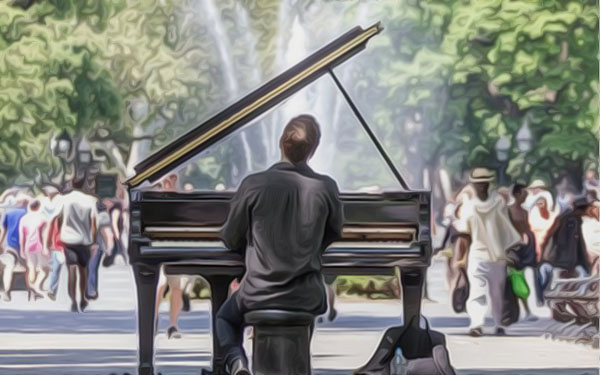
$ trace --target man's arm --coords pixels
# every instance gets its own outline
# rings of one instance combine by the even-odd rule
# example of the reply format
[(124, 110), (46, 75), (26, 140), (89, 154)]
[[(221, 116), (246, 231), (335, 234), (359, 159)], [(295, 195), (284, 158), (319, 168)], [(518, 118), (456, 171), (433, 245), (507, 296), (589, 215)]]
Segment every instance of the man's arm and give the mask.
[(22, 258), (23, 257), (25, 256), (25, 230), (21, 220), (19, 224), (19, 229), (18, 227), (19, 235), (19, 249), (17, 249)]
[(118, 223), (119, 219), (119, 215), (123, 213), (117, 208), (113, 208), (110, 212), (112, 228), (116, 240), (120, 239), (121, 233), (120, 234)]
[(0, 227), (0, 253), (1, 255), (4, 251), (4, 248), (6, 236), (7, 220), (6, 215), (3, 215), (2, 218), (2, 224)]
[(246, 189), (245, 179), (240, 186), (240, 187), (230, 202), (230, 210), (226, 221), (220, 233), (223, 240), (228, 248), (233, 251), (244, 251), (246, 244), (246, 239), (249, 228), (249, 217), (250, 213), (248, 208), (249, 204), (248, 200), (251, 198)]
[(339, 192), (336, 183), (332, 180), (328, 183), (329, 203), (329, 212), (323, 243), (323, 250), (332, 243), (342, 237), (342, 233), (344, 220), (343, 207), (342, 203), (339, 197)]
[(48, 222), (47, 228), (45, 233), (44, 242), (44, 250), (47, 251), (53, 247), (52, 240), (54, 234), (53, 232), (56, 227), (56, 221), (58, 220), (58, 216), (53, 216)]
[(95, 209), (94, 211), (93, 209), (90, 215), (91, 225), (91, 236), (93, 244), (94, 244), (98, 241), (96, 241), (97, 231), (97, 217)]
[(49, 248), (45, 245), (47, 245), (47, 240), (49, 236), (50, 228), (50, 224), (49, 226), (50, 221), (45, 220), (42, 225), (40, 229), (41, 233), (40, 233), (42, 244), (42, 253), (45, 257), (49, 255)]

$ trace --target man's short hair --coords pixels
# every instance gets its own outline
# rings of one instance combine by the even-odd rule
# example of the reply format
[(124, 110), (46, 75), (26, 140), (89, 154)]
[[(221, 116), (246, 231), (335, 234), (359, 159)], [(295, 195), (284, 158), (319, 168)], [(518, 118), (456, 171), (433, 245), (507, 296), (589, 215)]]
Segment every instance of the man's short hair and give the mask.
[(81, 175), (77, 176), (75, 176), (72, 181), (72, 187), (75, 189), (82, 189), (85, 183), (85, 176)]
[(519, 194), (524, 190), (526, 189), (526, 186), (523, 184), (517, 183), (513, 186), (512, 191), (512, 195), (515, 196)]
[(306, 114), (302, 114), (290, 120), (284, 129), (280, 141), (280, 143), (284, 156), (293, 163), (297, 163), (308, 160), (312, 155), (316, 149), (320, 140), (321, 134), (319, 125), (314, 117)]
[(40, 207), (40, 201), (36, 199), (33, 199), (29, 204), (29, 209), (32, 211), (37, 211)]

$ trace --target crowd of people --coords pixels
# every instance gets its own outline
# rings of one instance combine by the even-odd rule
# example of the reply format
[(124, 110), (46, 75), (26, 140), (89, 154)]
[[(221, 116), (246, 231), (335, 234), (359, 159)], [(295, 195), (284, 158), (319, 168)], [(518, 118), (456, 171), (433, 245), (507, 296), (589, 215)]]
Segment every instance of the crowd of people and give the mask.
[(536, 320), (527, 301), (531, 291), (524, 273), (527, 268), (532, 268), (537, 305), (541, 307), (545, 304), (544, 296), (554, 278), (586, 278), (600, 274), (600, 203), (598, 199), (600, 188), (596, 171), (589, 171), (585, 178), (583, 191), (577, 193), (564, 182), (557, 186), (555, 197), (543, 180), (535, 180), (527, 186), (517, 183), (509, 187), (492, 188), (494, 172), (484, 168), (476, 168), (471, 171), (469, 182), (445, 208), (443, 222), (446, 232), (439, 250), (448, 249), (448, 281), (451, 291), (451, 303), (456, 312), (466, 311), (470, 318), (469, 334), (473, 336), (483, 336), (484, 320), (487, 313), (491, 308), (496, 334), (504, 335), (506, 326), (519, 319), (519, 301), (523, 306), (526, 320)]
[(85, 311), (90, 300), (98, 299), (98, 271), (101, 263), (107, 266), (113, 263), (116, 256), (121, 254), (125, 257), (124, 246), (126, 239), (126, 208), (120, 198), (100, 199), (93, 195), (85, 192), (85, 178), (76, 178), (72, 182), (70, 188), (66, 189), (50, 184), (43, 186), (39, 194), (35, 194), (31, 187), (9, 189), (0, 196), (0, 269), (3, 284), (2, 297), (3, 301), (10, 301), (15, 273), (25, 273), (25, 285), (29, 299), (48, 298), (55, 301), (60, 285), (60, 274), (64, 264), (66, 265), (68, 276), (68, 292), (71, 302), (71, 311)]
[[(504, 334), (504, 328), (514, 320), (507, 316), (507, 288), (526, 311), (522, 319), (533, 321), (537, 319), (528, 303), (530, 289), (524, 271), (529, 268), (533, 269), (535, 295), (538, 306), (544, 306), (544, 292), (556, 277), (584, 277), (600, 274), (600, 204), (598, 198), (600, 188), (596, 172), (589, 172), (585, 179), (583, 192), (576, 193), (565, 183), (558, 184), (555, 196), (543, 180), (535, 180), (528, 185), (517, 183), (509, 187), (492, 188), (495, 174), (482, 167), (471, 171), (469, 181), (445, 207), (442, 225), (446, 230), (441, 248), (450, 249), (447, 280), (452, 292), (452, 304), (456, 312), (466, 311), (470, 318), (470, 335), (482, 336), (486, 313), (491, 309), (497, 334)], [(68, 290), (72, 312), (84, 311), (90, 300), (98, 299), (98, 277), (100, 265), (110, 266), (120, 253), (126, 259), (127, 227), (127, 206), (124, 199), (97, 197), (84, 191), (84, 179), (75, 178), (68, 189), (49, 184), (42, 187), (37, 196), (31, 188), (15, 188), (5, 191), (0, 197), (0, 269), (2, 285), (1, 299), (10, 302), (14, 275), (23, 271), (28, 299), (48, 298), (55, 301), (58, 292), (62, 267), (66, 264), (68, 275)], [(162, 274), (159, 282), (157, 305), (168, 295), (170, 311), (170, 321), (167, 331), (169, 337), (181, 337), (177, 324), (180, 312), (190, 310), (189, 294), (196, 281), (188, 276)], [(178, 176), (171, 173), (155, 186), (162, 191), (179, 191)], [(332, 290), (328, 290), (329, 320), (336, 318)]]

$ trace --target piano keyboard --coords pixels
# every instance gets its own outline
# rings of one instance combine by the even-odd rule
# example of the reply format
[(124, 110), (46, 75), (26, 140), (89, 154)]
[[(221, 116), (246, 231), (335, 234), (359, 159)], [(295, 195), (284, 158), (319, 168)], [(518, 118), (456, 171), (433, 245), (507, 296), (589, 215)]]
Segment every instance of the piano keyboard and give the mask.
[[(412, 247), (409, 243), (394, 241), (371, 241), (367, 242), (355, 241), (350, 242), (335, 242), (326, 249), (324, 254), (331, 256), (344, 256), (354, 254), (369, 254), (381, 256), (392, 255), (403, 257), (404, 256), (418, 256), (422, 254), (419, 248)], [(156, 240), (150, 242), (150, 246), (144, 246), (142, 249), (142, 254), (159, 254), (175, 252), (188, 253), (200, 252), (205, 253), (209, 252), (222, 253), (230, 252), (222, 241), (203, 241), (181, 240)]]

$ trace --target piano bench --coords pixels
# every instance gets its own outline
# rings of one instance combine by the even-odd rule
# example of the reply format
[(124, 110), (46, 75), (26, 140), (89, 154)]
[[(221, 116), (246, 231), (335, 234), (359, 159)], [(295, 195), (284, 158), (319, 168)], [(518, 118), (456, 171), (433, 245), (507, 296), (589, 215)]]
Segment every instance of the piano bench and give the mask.
[(314, 315), (306, 312), (298, 312), (283, 310), (256, 310), (244, 314), (245, 324), (254, 327), (252, 366), (254, 375), (311, 375), (310, 350), (310, 344), (314, 322)]

